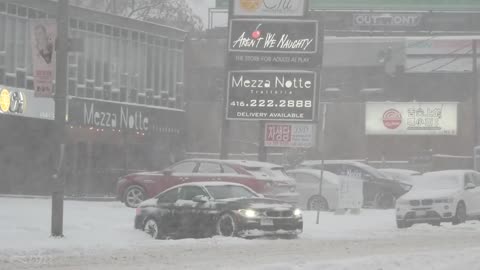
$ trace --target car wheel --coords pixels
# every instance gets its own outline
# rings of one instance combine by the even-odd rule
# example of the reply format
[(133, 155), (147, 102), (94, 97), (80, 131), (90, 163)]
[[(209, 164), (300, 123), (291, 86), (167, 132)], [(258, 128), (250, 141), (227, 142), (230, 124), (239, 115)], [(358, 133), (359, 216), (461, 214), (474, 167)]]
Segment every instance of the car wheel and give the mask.
[(145, 221), (144, 226), (144, 231), (155, 239), (162, 239), (163, 235), (160, 224), (153, 218), (149, 218)]
[(395, 204), (395, 197), (390, 193), (386, 193), (380, 192), (382, 193), (378, 193), (375, 199), (375, 208), (380, 209), (389, 209), (394, 208)]
[(412, 223), (404, 221), (405, 220), (398, 220), (396, 221), (397, 227), (397, 228), (401, 229), (408, 228), (412, 226)]
[(441, 222), (430, 222), (429, 224), (433, 226), (440, 226)]
[(467, 218), (466, 209), (466, 207), (464, 203), (463, 202), (459, 202), (456, 209), (456, 213), (452, 221), (453, 226), (454, 225), (457, 225), (465, 222)]
[(137, 185), (133, 185), (133, 186), (128, 187), (124, 194), (124, 201), (126, 206), (134, 208), (138, 206), (141, 202), (145, 200), (146, 197), (145, 190), (141, 187)]
[(313, 195), (315, 196), (310, 197), (307, 203), (307, 210), (316, 210), (325, 211), (329, 210), (329, 208), (327, 200), (322, 196), (318, 195)]
[(236, 220), (236, 219), (232, 214), (228, 213), (223, 213), (218, 219), (216, 225), (216, 234), (222, 236), (229, 237), (233, 237), (237, 236), (238, 232), (238, 226)]

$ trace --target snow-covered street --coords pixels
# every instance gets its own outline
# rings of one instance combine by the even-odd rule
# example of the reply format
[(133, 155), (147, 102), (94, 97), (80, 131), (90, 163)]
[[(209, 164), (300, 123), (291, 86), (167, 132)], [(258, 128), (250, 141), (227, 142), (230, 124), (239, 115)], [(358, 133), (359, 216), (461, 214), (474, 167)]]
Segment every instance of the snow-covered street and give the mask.
[(64, 239), (49, 239), (50, 225), (50, 199), (0, 198), (0, 269), (34, 268), (39, 269), (224, 269), (296, 269), (425, 269), (480, 269), (478, 257), (480, 250), (480, 222), (473, 221), (457, 226), (447, 224), (437, 227), (426, 225), (417, 225), (405, 230), (398, 230), (395, 225), (394, 210), (365, 210), (358, 216), (348, 215), (342, 216), (322, 212), (319, 225), (315, 224), (315, 212), (304, 212), (304, 232), (299, 239), (289, 240), (258, 239), (252, 240), (222, 238), (171, 240), (154, 240), (142, 232), (133, 229), (134, 209), (127, 208), (119, 202), (85, 202), (65, 201)]

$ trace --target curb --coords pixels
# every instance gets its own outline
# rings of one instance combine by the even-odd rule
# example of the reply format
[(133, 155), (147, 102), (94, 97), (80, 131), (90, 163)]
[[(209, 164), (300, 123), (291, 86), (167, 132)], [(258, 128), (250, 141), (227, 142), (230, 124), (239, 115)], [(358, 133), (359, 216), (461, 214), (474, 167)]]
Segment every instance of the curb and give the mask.
[[(114, 197), (80, 197), (66, 196), (65, 195), (64, 200), (75, 201), (90, 201), (107, 202), (111, 202), (116, 201), (118, 200)], [(13, 198), (34, 199), (51, 199), (51, 196), (28, 195), (23, 195), (5, 194), (0, 194), (0, 198)]]

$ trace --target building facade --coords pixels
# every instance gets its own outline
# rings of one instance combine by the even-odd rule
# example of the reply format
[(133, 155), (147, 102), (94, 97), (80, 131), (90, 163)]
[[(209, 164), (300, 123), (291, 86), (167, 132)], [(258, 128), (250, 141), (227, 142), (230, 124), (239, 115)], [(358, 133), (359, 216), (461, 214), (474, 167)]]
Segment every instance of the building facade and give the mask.
[[(66, 193), (72, 195), (113, 193), (117, 177), (132, 171), (160, 169), (180, 157), (184, 151), (185, 119), (183, 86), (184, 76), (184, 46), (186, 33), (178, 29), (71, 6), (69, 10), (69, 35), (81, 45), (68, 55), (68, 84), (66, 172), (67, 176)], [(51, 153), (54, 112), (54, 98), (38, 98), (33, 96), (33, 72), (29, 20), (40, 18), (54, 18), (57, 11), (56, 2), (45, 0), (33, 1), (11, 0), (0, 0), (0, 87), (11, 96), (21, 93), (24, 98), (24, 110), (20, 112), (7, 109), (0, 112), (0, 163), (2, 174), (0, 178), (0, 193), (44, 194), (49, 192), (52, 166), (55, 162), (55, 154)]]
[[(474, 143), (473, 139), (474, 114), (472, 108), (472, 64), (471, 39), (456, 37), (361, 37), (357, 36), (345, 37), (325, 36), (323, 63), (320, 87), (320, 102), (328, 102), (326, 126), (326, 154), (329, 159), (409, 160), (431, 149), (433, 153), (465, 156), (471, 155)], [(194, 47), (188, 55), (187, 82), (187, 98), (189, 119), (192, 123), (189, 140), (192, 151), (219, 153), (219, 136), (204, 137), (210, 130), (219, 130), (224, 111), (222, 103), (224, 84), (224, 55), (217, 52), (226, 50), (226, 31), (220, 28), (211, 30), (204, 35), (191, 41)], [(367, 101), (382, 102), (458, 102), (458, 133), (454, 136), (397, 136), (365, 135), (365, 105)], [(258, 123), (254, 121), (230, 121), (230, 150), (234, 153), (253, 153), (257, 152), (258, 134)], [(195, 118), (201, 115), (210, 115), (211, 121), (203, 125), (194, 125), (200, 121)], [(318, 149), (312, 149), (310, 158), (318, 158)], [(269, 152), (286, 152), (286, 149), (270, 148)], [(317, 123), (321, 125), (319, 116)]]

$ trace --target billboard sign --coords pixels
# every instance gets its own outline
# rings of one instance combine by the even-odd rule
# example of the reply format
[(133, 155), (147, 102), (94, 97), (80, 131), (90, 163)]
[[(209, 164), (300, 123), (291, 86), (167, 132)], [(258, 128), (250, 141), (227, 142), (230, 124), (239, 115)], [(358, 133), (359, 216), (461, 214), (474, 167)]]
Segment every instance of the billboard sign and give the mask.
[(40, 97), (53, 97), (53, 82), (55, 78), (56, 61), (55, 56), (55, 44), (57, 32), (57, 28), (56, 21), (51, 19), (30, 19), (30, 37), (32, 49), (32, 54), (33, 72), (35, 96)]
[(252, 65), (256, 66), (260, 65), (291, 66), (313, 67), (321, 65), (321, 41), (319, 41), (320, 32), (318, 21), (310, 20), (290, 20), (268, 19), (232, 19), (230, 24), (228, 52), (230, 63), (237, 66), (242, 65)]
[(448, 102), (446, 103), (422, 103), (418, 102), (406, 103), (395, 103), (391, 102), (381, 103), (366, 103), (366, 135), (457, 135), (457, 103)]
[(316, 73), (309, 71), (294, 71), (278, 70), (274, 71), (264, 70), (250, 70), (248, 71), (232, 71), (228, 73), (227, 105), (226, 118), (234, 120), (266, 120), (289, 121), (314, 121), (315, 103)]
[(271, 17), (301, 17), (305, 16), (307, 9), (307, 0), (233, 0), (233, 9), (232, 16), (243, 16), (248, 17), (248, 16)]
[(392, 13), (394, 14), (386, 13), (353, 13), (353, 24), (356, 26), (388, 26), (411, 27), (416, 27), (420, 24), (423, 15), (419, 13), (404, 14)]
[(35, 97), (34, 92), (30, 90), (14, 88), (0, 85), (0, 115), (4, 114), (8, 115), (12, 115), (32, 118), (52, 120), (54, 119), (54, 100), (51, 98), (43, 98)]
[(266, 123), (265, 126), (265, 146), (270, 147), (280, 147), (303, 148), (312, 148), (315, 144), (315, 130), (313, 124), (289, 123)]

